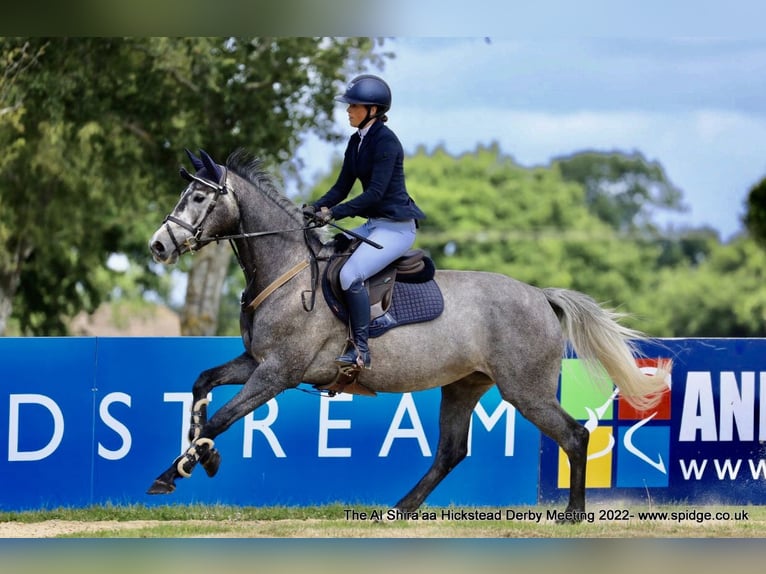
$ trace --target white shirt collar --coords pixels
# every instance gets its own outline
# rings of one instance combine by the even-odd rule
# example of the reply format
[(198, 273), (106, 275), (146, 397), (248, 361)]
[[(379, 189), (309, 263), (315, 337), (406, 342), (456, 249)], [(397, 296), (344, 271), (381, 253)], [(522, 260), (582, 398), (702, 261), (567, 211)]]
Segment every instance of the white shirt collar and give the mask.
[(359, 129), (358, 132), (360, 136), (360, 138), (364, 138), (367, 134), (375, 122), (373, 121), (369, 123), (363, 129)]
[(372, 124), (368, 124), (368, 125), (363, 128), (364, 129), (359, 130), (359, 137), (362, 138), (366, 136), (372, 126)]

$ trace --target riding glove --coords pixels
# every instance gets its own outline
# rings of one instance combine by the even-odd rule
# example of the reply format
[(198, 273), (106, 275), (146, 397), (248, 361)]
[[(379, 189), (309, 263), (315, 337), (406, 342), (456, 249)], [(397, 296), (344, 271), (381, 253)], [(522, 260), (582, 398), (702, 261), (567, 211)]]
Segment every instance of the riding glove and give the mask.
[(315, 212), (315, 219), (324, 225), (334, 218), (333, 217), (332, 210), (326, 207), (322, 207), (318, 212)]

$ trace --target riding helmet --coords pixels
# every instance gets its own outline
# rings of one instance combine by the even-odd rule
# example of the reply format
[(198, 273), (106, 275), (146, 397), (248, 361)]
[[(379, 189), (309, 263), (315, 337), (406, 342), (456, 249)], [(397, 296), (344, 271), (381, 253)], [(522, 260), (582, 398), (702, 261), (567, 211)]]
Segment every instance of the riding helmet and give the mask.
[(336, 96), (335, 100), (341, 102), (351, 104), (374, 105), (378, 107), (378, 114), (382, 114), (389, 110), (391, 106), (392, 98), (391, 91), (387, 83), (379, 77), (371, 74), (364, 74), (356, 77), (350, 82), (344, 94)]

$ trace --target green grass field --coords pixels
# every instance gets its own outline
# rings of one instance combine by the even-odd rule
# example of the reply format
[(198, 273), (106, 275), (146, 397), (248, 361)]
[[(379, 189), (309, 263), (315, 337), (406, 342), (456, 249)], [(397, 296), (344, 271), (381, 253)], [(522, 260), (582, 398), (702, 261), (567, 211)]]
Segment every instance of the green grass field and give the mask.
[(338, 504), (318, 507), (245, 507), (204, 505), (134, 506), (100, 506), (82, 509), (57, 509), (22, 512), (0, 512), (0, 538), (192, 538), (205, 537), (230, 538), (570, 538), (766, 538), (766, 507), (756, 506), (636, 506), (622, 511), (600, 505), (591, 505), (584, 520), (577, 524), (559, 524), (554, 520), (558, 509), (541, 507), (479, 508), (456, 508), (424, 507), (415, 514), (402, 517), (383, 508), (369, 507), (349, 507)]
[[(153, 574), (218, 574), (310, 572), (314, 574), (429, 574), (497, 573), (532, 574), (555, 572), (582, 574), (619, 570), (620, 574), (645, 574), (649, 572), (692, 572), (699, 574), (761, 571), (766, 554), (761, 538), (766, 538), (766, 507), (709, 506), (694, 508), (671, 506), (630, 508), (635, 518), (604, 520), (612, 509), (591, 505), (595, 520), (578, 524), (557, 524), (545, 515), (548, 509), (537, 507), (499, 509), (512, 514), (512, 519), (481, 518), (453, 520), (440, 517), (443, 509), (426, 507), (418, 520), (375, 520), (368, 517), (378, 508), (336, 505), (308, 508), (266, 508), (174, 505), (160, 507), (104, 506), (82, 509), (57, 509), (18, 513), (0, 511), (0, 551), (2, 571), (29, 574)], [(666, 519), (637, 518), (638, 512), (668, 512)], [(691, 512), (729, 513), (730, 520), (709, 518)], [(543, 517), (537, 522), (529, 513), (543, 510)], [(670, 519), (673, 512), (689, 519)], [(26, 538), (35, 540), (2, 540), (6, 538)]]

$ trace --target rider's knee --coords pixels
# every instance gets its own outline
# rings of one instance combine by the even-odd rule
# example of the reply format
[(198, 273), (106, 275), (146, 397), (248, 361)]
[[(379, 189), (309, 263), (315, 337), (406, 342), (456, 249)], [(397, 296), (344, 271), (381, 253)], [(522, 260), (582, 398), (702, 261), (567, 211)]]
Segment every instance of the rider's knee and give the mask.
[(351, 289), (355, 286), (358, 287), (363, 284), (365, 278), (356, 269), (350, 268), (350, 270), (346, 264), (341, 270), (339, 276), (341, 287), (345, 292)]

